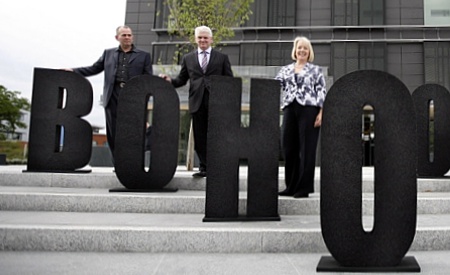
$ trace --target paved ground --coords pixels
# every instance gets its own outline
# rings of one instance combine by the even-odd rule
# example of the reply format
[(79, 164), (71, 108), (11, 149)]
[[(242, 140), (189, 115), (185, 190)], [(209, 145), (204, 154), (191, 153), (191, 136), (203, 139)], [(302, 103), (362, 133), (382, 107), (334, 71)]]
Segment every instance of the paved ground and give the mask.
[[(279, 275), (302, 274), (315, 274), (317, 265), (323, 254), (174, 254), (107, 253), (29, 252), (0, 252), (0, 273), (5, 275), (30, 274), (59, 274), (128, 274), (201, 275), (206, 274), (259, 275), (274, 274)], [(434, 251), (432, 252), (412, 252), (408, 254), (416, 259), (421, 268), (421, 274), (450, 274), (450, 251)], [(365, 274), (363, 273), (335, 273), (321, 272), (317, 274)], [(394, 273), (368, 273), (372, 274), (396, 274)]]

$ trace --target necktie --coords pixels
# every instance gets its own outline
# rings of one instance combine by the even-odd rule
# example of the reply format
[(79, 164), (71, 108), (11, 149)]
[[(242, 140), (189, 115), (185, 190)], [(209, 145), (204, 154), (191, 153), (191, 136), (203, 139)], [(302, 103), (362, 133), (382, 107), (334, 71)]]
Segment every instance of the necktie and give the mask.
[(205, 51), (202, 52), (203, 56), (202, 63), (201, 62), (201, 67), (204, 73), (206, 72), (207, 64), (207, 52)]

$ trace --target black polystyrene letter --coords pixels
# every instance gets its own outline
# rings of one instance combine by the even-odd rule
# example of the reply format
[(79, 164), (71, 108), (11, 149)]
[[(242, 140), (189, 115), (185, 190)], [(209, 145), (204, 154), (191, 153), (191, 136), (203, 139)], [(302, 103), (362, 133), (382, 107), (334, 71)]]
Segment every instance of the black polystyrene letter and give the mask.
[(32, 106), (30, 116), (29, 152), (27, 166), (27, 171), (40, 172), (69, 172), (83, 167), (89, 163), (92, 149), (92, 126), (81, 117), (89, 114), (92, 108), (93, 98), (92, 87), (87, 79), (75, 73), (61, 70), (35, 68), (32, 99)]
[[(279, 150), (279, 115), (280, 85), (278, 81), (265, 79), (251, 79), (250, 106), (250, 126), (246, 128), (241, 127), (241, 99), (242, 81), (238, 78), (216, 76), (211, 78), (211, 88), (209, 100), (209, 121), (207, 142), (208, 172), (206, 194), (206, 207), (204, 221), (234, 220), (238, 219), (249, 220), (279, 220), (278, 209), (278, 172)], [(246, 213), (245, 217), (239, 217), (238, 209), (239, 181), (239, 162), (245, 158), (248, 162), (248, 189)]]
[[(344, 76), (335, 82), (327, 95), (323, 110), (321, 164), (321, 220), (322, 234), (326, 245), (333, 257), (343, 266), (356, 267), (389, 267), (398, 265), (409, 249), (415, 235), (416, 227), (417, 187), (416, 171), (417, 163), (417, 138), (414, 105), (408, 89), (399, 79), (387, 73), (378, 71), (358, 71)], [(375, 115), (374, 190), (374, 223), (372, 232), (365, 232), (362, 222), (362, 170), (363, 156), (361, 142), (362, 122), (362, 109), (367, 104), (373, 106)]]
[[(115, 168), (118, 179), (127, 189), (158, 189), (168, 184), (175, 173), (177, 166), (178, 152), (179, 116), (180, 110), (178, 94), (171, 84), (159, 77), (148, 75), (142, 75), (131, 79), (122, 90), (119, 99), (117, 114), (115, 160)], [(145, 171), (144, 155), (147, 106), (149, 97), (153, 97), (153, 114), (151, 138), (151, 158), (149, 171)]]

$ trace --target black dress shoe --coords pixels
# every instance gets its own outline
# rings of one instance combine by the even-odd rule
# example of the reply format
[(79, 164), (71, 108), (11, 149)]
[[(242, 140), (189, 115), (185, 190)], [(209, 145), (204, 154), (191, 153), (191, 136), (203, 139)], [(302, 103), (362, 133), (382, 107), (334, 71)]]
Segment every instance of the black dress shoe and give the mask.
[(292, 194), (286, 190), (282, 191), (278, 193), (280, 196), (292, 196)]
[(296, 198), (305, 198), (309, 197), (309, 193), (303, 192), (298, 192), (294, 194), (293, 197)]
[(200, 171), (198, 172), (193, 174), (192, 176), (195, 177), (200, 177), (198, 178), (202, 177), (206, 177), (207, 176), (206, 171)]

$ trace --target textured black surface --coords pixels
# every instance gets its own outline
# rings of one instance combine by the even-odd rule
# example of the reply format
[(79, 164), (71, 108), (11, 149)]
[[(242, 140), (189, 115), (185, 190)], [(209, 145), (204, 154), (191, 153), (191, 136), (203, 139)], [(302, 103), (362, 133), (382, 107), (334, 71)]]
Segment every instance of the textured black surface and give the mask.
[[(418, 175), (425, 177), (442, 177), (449, 171), (450, 167), (450, 93), (445, 87), (435, 84), (426, 84), (417, 88), (412, 95), (416, 110), (418, 138)], [(430, 160), (430, 102), (432, 99), (434, 106), (434, 135), (432, 136), (433, 142), (433, 161)]]
[(0, 154), (0, 165), (6, 165), (6, 154)]
[[(251, 79), (250, 110), (250, 126), (246, 128), (241, 127), (241, 79), (218, 76), (214, 76), (211, 80), (212, 85), (209, 102), (209, 123), (207, 144), (208, 156), (208, 173), (206, 191), (206, 208), (204, 221), (218, 221), (222, 219), (226, 221), (235, 220), (258, 220), (279, 220), (278, 209), (278, 168), (279, 146), (279, 100), (280, 86), (277, 80)], [(248, 160), (248, 193), (247, 212), (244, 218), (238, 215), (239, 160)]]
[(372, 272), (421, 272), (421, 269), (416, 259), (412, 256), (408, 256), (403, 258), (399, 265), (392, 267), (346, 267), (339, 264), (333, 257), (327, 256), (323, 256), (319, 262), (317, 269), (316, 267), (317, 272), (367, 272), (365, 273)]
[[(93, 98), (92, 88), (89, 82), (83, 77), (74, 73), (61, 70), (35, 68), (32, 99), (32, 105), (30, 117), (29, 151), (28, 156), (27, 171), (40, 172), (71, 172), (88, 164), (91, 156), (92, 144), (92, 126), (81, 117), (89, 114), (92, 108)], [(57, 125), (64, 126), (64, 131), (62, 151), (59, 150), (61, 140)]]
[[(180, 108), (178, 95), (171, 84), (159, 77), (147, 75), (142, 75), (131, 79), (126, 85), (119, 97), (115, 157), (115, 168), (118, 179), (128, 189), (157, 189), (161, 188), (169, 183), (176, 171), (178, 154), (179, 116)], [(153, 107), (151, 157), (149, 171), (145, 171), (145, 141), (147, 104), (149, 97), (153, 97)]]
[[(322, 130), (321, 201), (321, 220), (322, 234), (327, 247), (334, 258), (343, 266), (365, 267), (397, 266), (409, 249), (415, 235), (416, 225), (417, 191), (416, 166), (417, 160), (417, 140), (414, 104), (407, 88), (401, 81), (388, 73), (377, 71), (358, 71), (349, 74), (336, 81), (329, 91), (324, 106)], [(375, 142), (374, 163), (375, 173), (374, 226), (372, 231), (366, 232), (362, 225), (362, 120), (363, 106), (367, 104), (373, 106), (375, 117)]]

